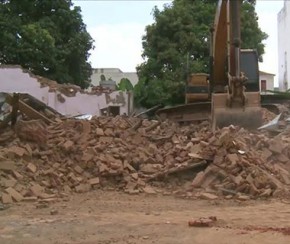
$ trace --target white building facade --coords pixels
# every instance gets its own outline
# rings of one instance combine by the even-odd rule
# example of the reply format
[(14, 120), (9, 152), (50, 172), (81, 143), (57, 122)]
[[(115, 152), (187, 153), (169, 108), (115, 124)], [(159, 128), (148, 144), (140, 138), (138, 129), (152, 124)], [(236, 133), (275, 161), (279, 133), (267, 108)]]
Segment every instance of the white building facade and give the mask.
[(289, 40), (290, 34), (290, 1), (286, 0), (284, 0), (284, 6), (282, 9), (278, 14), (278, 72), (279, 90), (284, 91), (288, 90), (290, 87), (290, 59), (289, 61), (290, 55), (290, 44)]
[(275, 74), (269, 73), (263, 71), (259, 71), (260, 86), (260, 90), (261, 94), (274, 94), (270, 92), (267, 91), (274, 91), (274, 80)]
[(130, 80), (131, 83), (134, 87), (138, 82), (138, 77), (136, 72), (124, 72), (122, 71), (118, 68), (94, 68), (91, 77), (91, 84), (94, 86), (99, 86), (102, 79), (102, 75), (105, 79), (106, 80), (112, 80), (116, 82), (118, 85), (122, 78), (126, 78)]

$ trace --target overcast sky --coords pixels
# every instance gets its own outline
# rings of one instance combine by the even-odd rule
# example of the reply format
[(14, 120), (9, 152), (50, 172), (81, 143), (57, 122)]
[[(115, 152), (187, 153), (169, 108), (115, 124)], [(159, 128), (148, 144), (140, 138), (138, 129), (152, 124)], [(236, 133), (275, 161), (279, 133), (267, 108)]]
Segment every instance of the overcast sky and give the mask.
[[(172, 1), (151, 1), (145, 0), (141, 1), (123, 1), (117, 0), (113, 1), (107, 0), (102, 1), (98, 0), (74, 0), (74, 4), (81, 7), (83, 18), (88, 30), (95, 41), (95, 48), (91, 53), (90, 60), (94, 68), (101, 68), (114, 67), (119, 68), (124, 71), (135, 71), (136, 65), (142, 62), (141, 54), (142, 52), (142, 45), (141, 40), (146, 25), (153, 23), (152, 9), (155, 5), (162, 9), (163, 5)], [(262, 30), (266, 32), (269, 36), (266, 42), (266, 52), (264, 56), (264, 62), (260, 64), (260, 69), (264, 71), (276, 74), (276, 79), (278, 72), (277, 49), (277, 15), (283, 6), (283, 0), (257, 0), (256, 10), (259, 17), (259, 24)]]

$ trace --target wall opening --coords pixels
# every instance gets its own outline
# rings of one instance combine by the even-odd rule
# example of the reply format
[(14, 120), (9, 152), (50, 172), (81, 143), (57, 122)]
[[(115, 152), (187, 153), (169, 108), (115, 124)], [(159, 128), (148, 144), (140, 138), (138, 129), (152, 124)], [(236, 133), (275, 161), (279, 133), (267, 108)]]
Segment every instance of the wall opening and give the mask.
[(266, 84), (266, 80), (261, 80), (261, 91), (265, 92), (267, 89)]
[(110, 106), (102, 109), (100, 109), (101, 115), (102, 116), (116, 116), (120, 115), (120, 107), (118, 106)]
[(109, 106), (109, 115), (114, 116), (120, 115), (120, 107), (118, 106)]

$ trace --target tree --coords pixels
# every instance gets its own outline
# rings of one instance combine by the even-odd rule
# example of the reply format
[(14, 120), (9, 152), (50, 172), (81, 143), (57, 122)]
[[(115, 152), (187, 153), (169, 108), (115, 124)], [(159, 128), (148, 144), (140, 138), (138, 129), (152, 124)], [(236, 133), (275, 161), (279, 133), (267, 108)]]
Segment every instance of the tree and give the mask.
[(123, 78), (119, 81), (121, 82), (117, 85), (117, 89), (123, 91), (133, 91), (133, 87), (134, 88), (130, 80), (126, 78)]
[[(142, 37), (143, 52), (142, 56), (145, 61), (137, 67), (137, 71), (139, 78), (139, 82), (135, 87), (135, 101), (139, 104), (146, 107), (154, 106), (158, 103), (166, 105), (172, 105), (184, 102), (185, 82), (189, 73), (200, 72), (209, 73), (209, 43), (210, 29), (213, 25), (217, 3), (217, 0), (175, 0), (170, 4), (165, 5), (164, 10), (160, 11), (156, 6), (153, 10), (154, 23), (146, 27), (146, 34)], [(255, 1), (248, 0), (243, 2), (242, 13), (242, 48), (256, 48), (261, 59), (264, 49), (264, 44), (261, 42), (267, 38), (266, 33), (262, 32), (258, 26), (257, 17), (255, 10)]]
[(25, 68), (36, 74), (55, 80), (60, 83), (71, 83), (79, 85), (84, 88), (87, 87), (91, 72), (91, 66), (88, 62), (89, 50), (93, 48), (93, 40), (87, 31), (82, 19), (80, 7), (74, 7), (71, 0), (0, 0), (0, 63), (5, 64), (20, 65)]

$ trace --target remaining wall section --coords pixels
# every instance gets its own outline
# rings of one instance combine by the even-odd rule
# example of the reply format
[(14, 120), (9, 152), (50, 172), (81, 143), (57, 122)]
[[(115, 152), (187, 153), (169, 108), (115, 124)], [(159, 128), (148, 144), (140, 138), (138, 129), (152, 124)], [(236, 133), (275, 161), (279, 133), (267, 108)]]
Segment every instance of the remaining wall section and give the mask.
[[(101, 115), (101, 111), (103, 111), (111, 106), (115, 107), (119, 107), (119, 113), (129, 115), (133, 108), (133, 94), (128, 92), (116, 91), (110, 93), (92, 94), (81, 91), (74, 86), (62, 85), (56, 85), (55, 82), (46, 80), (46, 84), (41, 83), (40, 78), (22, 70), (21, 67), (15, 66), (0, 66), (0, 92), (8, 93), (12, 93), (16, 92), (21, 93), (26, 93), (31, 95), (57, 111), (62, 114), (68, 116), (75, 116), (85, 114), (89, 114), (98, 116)], [(73, 95), (68, 96), (62, 91), (65, 89), (71, 91)]]

